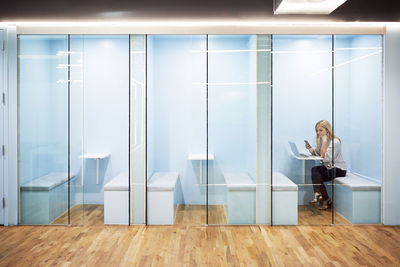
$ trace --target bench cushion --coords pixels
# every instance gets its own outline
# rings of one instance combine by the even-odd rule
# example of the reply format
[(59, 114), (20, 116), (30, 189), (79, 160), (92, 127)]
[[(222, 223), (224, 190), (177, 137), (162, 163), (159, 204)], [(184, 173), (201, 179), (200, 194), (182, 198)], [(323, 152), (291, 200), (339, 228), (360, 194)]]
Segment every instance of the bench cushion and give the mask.
[[(43, 176), (37, 178), (25, 184), (20, 186), (21, 191), (49, 191), (54, 188), (68, 181), (68, 173), (50, 173)], [(71, 179), (75, 178), (75, 174), (71, 174)]]
[(111, 180), (106, 184), (104, 186), (104, 191), (128, 191), (129, 189), (129, 179), (128, 174), (124, 173), (120, 173)]
[(179, 175), (178, 173), (174, 172), (157, 172), (152, 175), (152, 176), (147, 185), (147, 191), (153, 192), (156, 191), (174, 191)]
[(225, 173), (224, 176), (225, 182), (230, 192), (231, 191), (255, 191), (256, 185), (250, 176), (246, 173)]
[(272, 178), (272, 187), (273, 191), (298, 191), (298, 186), (286, 176), (283, 174), (279, 172), (274, 172)]
[(344, 177), (335, 178), (335, 183), (341, 185), (348, 187), (353, 191), (380, 191), (381, 189), (381, 185), (351, 173), (349, 173)]

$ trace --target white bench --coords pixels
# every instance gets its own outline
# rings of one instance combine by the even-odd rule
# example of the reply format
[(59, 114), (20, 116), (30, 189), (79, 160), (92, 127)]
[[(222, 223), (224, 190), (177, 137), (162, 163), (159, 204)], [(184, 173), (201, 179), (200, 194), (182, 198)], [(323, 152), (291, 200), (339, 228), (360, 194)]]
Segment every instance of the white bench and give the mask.
[(351, 173), (347, 173), (346, 177), (334, 178), (335, 188), (335, 210), (353, 224), (377, 224), (381, 223), (381, 185)]
[(297, 225), (298, 221), (298, 186), (286, 176), (279, 172), (273, 172), (272, 183), (272, 225)]
[(104, 224), (129, 224), (129, 176), (125, 173), (121, 173), (104, 185)]
[[(227, 189), (227, 198), (225, 208), (227, 214), (228, 224), (256, 224), (256, 185), (252, 178), (246, 173), (225, 173), (224, 177)], [(298, 200), (297, 193), (298, 189), (297, 185), (284, 175), (278, 172), (274, 172), (272, 180), (273, 182), (272, 191), (273, 217), (273, 224), (278, 225), (297, 225), (297, 220)]]
[(179, 179), (179, 174), (175, 172), (157, 172), (152, 175), (147, 185), (147, 224), (174, 224), (177, 208), (179, 196), (178, 197), (179, 191), (178, 185)]
[[(68, 210), (68, 187), (67, 183), (68, 179), (68, 173), (50, 173), (32, 180), (31, 181), (20, 186), (20, 192), (21, 198), (20, 202), (21, 210), (21, 224), (50, 224), (56, 219)], [(71, 180), (77, 176), (71, 175)]]
[(256, 185), (252, 178), (246, 173), (225, 173), (224, 177), (227, 190), (227, 198), (225, 208), (227, 219), (228, 224), (256, 224)]

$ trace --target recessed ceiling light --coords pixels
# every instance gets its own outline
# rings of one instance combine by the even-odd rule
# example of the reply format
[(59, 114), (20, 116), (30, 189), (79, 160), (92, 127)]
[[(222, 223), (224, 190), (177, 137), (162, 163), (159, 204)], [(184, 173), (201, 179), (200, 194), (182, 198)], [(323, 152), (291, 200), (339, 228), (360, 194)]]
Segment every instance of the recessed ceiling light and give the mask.
[(274, 0), (274, 15), (283, 14), (329, 14), (346, 1), (347, 0)]

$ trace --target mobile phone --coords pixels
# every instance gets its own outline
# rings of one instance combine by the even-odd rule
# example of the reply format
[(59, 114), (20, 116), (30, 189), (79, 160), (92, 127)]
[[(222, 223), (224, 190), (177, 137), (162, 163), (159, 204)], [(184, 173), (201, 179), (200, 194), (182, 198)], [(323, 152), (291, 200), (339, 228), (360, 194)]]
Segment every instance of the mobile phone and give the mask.
[(311, 147), (311, 146), (307, 140), (304, 140), (305, 143), (307, 147)]

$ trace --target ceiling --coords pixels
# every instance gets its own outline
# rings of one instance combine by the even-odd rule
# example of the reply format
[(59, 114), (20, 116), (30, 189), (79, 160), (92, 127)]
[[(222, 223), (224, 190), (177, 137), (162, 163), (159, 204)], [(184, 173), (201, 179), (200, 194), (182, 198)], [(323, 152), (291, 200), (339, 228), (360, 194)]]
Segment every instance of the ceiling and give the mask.
[(263, 20), (275, 22), (286, 21), (353, 21), (400, 22), (400, 9), (396, 4), (399, 0), (349, 0), (329, 15), (273, 15), (273, 0), (267, 0), (168, 0), (53, 0), (9, 0), (0, 5), (0, 21), (43, 20), (111, 20), (115, 21), (120, 20), (174, 19), (217, 20), (221, 19), (230, 20)]

